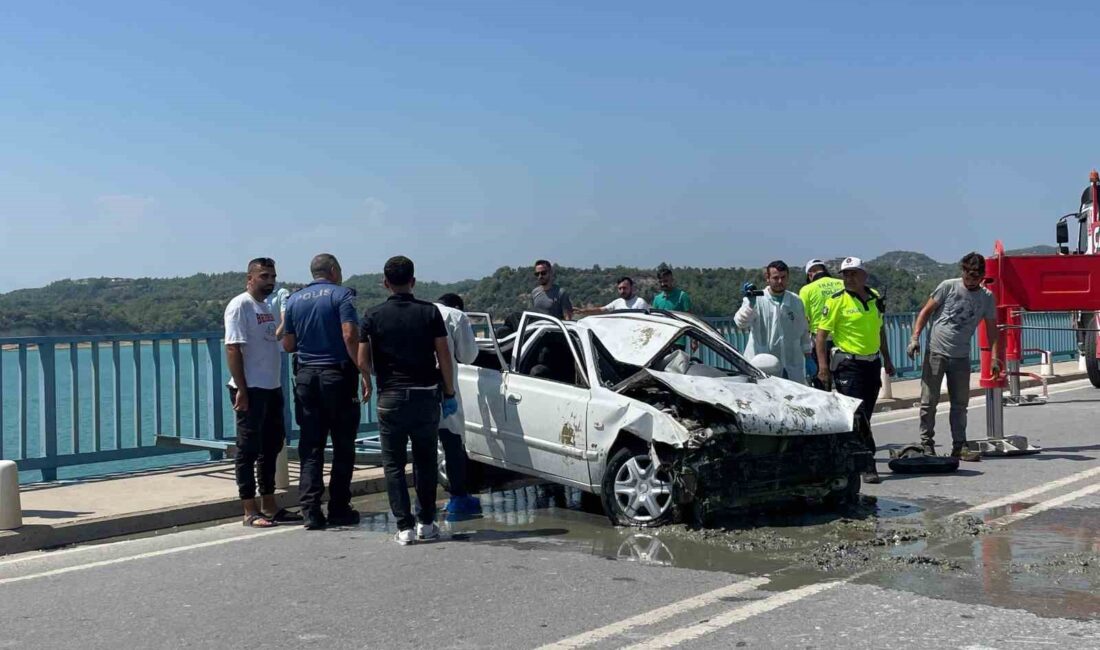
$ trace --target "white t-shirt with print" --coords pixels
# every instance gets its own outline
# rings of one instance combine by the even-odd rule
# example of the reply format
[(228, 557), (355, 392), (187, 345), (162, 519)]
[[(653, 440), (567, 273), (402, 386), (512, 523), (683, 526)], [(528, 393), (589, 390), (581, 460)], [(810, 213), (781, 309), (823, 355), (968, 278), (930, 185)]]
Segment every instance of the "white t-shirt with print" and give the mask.
[[(245, 380), (250, 388), (272, 389), (281, 387), (281, 360), (280, 345), (276, 338), (276, 320), (267, 304), (254, 299), (245, 291), (230, 301), (225, 311), (224, 317), (226, 345), (241, 344), (244, 363)], [(235, 381), (230, 376), (229, 385), (235, 387)]]
[(651, 307), (644, 299), (638, 296), (635, 296), (628, 300), (620, 297), (603, 307), (603, 311), (635, 310), (642, 309), (647, 309)]

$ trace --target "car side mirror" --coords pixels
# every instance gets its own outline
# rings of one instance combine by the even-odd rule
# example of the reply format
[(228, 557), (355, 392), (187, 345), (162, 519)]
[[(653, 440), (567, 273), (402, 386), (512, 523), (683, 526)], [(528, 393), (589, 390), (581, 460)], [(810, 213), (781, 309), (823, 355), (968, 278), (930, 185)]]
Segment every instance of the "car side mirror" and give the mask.
[(781, 376), (782, 372), (782, 365), (779, 359), (773, 355), (764, 353), (755, 355), (751, 360), (751, 364), (769, 376)]

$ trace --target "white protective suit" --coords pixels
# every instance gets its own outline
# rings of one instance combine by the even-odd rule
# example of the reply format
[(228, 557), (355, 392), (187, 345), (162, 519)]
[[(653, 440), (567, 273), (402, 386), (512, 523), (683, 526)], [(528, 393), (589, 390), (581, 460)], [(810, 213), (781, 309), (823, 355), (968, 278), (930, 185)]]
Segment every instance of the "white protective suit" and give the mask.
[(769, 289), (765, 289), (765, 295), (757, 297), (755, 308), (750, 305), (748, 298), (744, 298), (741, 306), (734, 318), (736, 326), (741, 330), (750, 332), (749, 340), (744, 354), (750, 361), (756, 354), (771, 354), (779, 359), (786, 378), (801, 383), (806, 382), (805, 355), (811, 352), (812, 346), (803, 303), (797, 295), (788, 291), (784, 292), (781, 302), (775, 302)]
[(452, 378), (458, 404), (458, 411), (445, 419), (440, 419), (439, 428), (464, 436), (464, 416), (462, 408), (462, 401), (458, 394), (457, 363), (470, 364), (476, 359), (478, 352), (475, 336), (468, 318), (464, 312), (436, 303), (445, 323), (448, 347), (455, 361), (454, 368), (454, 374)]

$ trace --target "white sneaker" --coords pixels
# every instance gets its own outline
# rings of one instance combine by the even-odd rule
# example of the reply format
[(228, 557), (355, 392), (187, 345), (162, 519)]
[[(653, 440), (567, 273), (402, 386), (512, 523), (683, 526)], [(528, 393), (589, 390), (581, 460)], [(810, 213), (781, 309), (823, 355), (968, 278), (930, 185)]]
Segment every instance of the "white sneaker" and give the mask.
[(397, 543), (401, 545), (408, 545), (416, 542), (416, 534), (414, 529), (410, 529), (402, 530), (397, 533), (394, 538)]
[(421, 540), (434, 540), (440, 538), (440, 528), (433, 522), (428, 524), (424, 524), (418, 523), (416, 529), (417, 538)]

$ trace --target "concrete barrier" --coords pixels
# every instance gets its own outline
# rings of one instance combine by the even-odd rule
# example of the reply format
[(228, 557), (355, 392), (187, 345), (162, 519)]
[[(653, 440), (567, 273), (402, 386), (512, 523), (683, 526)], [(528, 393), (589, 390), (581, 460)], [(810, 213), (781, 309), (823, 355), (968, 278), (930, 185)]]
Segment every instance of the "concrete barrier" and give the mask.
[(22, 516), (19, 485), (18, 470), (16, 462), (8, 460), (0, 460), (0, 530), (12, 530), (22, 527)]
[(881, 374), (881, 386), (879, 394), (879, 399), (893, 399), (892, 379), (890, 375), (886, 373), (886, 369), (882, 369)]
[(288, 455), (288, 451), (285, 444), (277, 457), (275, 479), (275, 488), (281, 490), (287, 490), (290, 486)]

